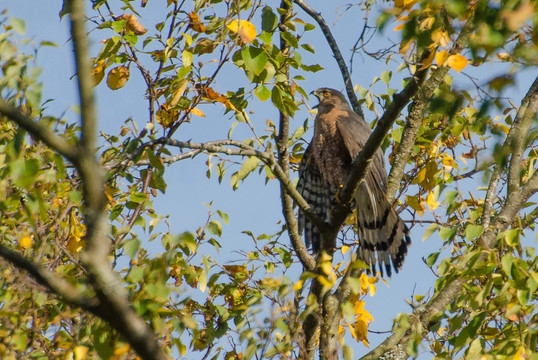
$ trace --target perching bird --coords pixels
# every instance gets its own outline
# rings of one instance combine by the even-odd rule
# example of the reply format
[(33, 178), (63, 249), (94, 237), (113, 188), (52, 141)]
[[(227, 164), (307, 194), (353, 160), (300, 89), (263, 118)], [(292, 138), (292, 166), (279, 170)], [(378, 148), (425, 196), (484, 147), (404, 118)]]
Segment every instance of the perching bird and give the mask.
[[(343, 94), (336, 90), (328, 88), (321, 88), (312, 92), (319, 100), (318, 111), (315, 121), (313, 138), (305, 152), (299, 166), (299, 178), (297, 189), (316, 212), (318, 216), (326, 222), (330, 221), (329, 213), (335, 202), (336, 193), (345, 182), (350, 170), (351, 163), (359, 153), (371, 134), (371, 130), (363, 118), (353, 111)], [(370, 169), (357, 191), (355, 200), (359, 247), (357, 256), (370, 266), (372, 273), (378, 265), (382, 275), (384, 267), (390, 277), (392, 268), (397, 272), (402, 266), (410, 241), (408, 229), (388, 201), (385, 194), (388, 176), (385, 169), (382, 150), (378, 149), (373, 158)], [(307, 246), (312, 246), (314, 252), (318, 252), (321, 245), (321, 236), (314, 224), (299, 210), (299, 233), (304, 234)]]

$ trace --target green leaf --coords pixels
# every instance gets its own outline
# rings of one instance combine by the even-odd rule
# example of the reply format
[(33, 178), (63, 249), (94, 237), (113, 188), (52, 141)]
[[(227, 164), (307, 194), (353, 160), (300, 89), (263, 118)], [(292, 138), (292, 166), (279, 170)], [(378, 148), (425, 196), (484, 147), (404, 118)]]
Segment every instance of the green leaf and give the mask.
[(228, 224), (229, 220), (229, 215), (226, 213), (219, 210), (217, 210), (217, 213), (221, 218), (225, 224)]
[(15, 31), (21, 35), (25, 35), (26, 33), (26, 24), (24, 20), (17, 18), (11, 18), (10, 23), (10, 24)]
[(313, 54), (315, 54), (315, 50), (314, 47), (310, 44), (301, 44), (301, 47), (305, 50)]
[(509, 229), (504, 232), (504, 240), (506, 241), (507, 245), (514, 247), (519, 245), (519, 229)]
[(483, 233), (483, 226), (470, 224), (465, 229), (464, 234), (465, 232), (465, 237), (470, 241), (472, 241), (478, 237)]
[(291, 47), (296, 48), (298, 47), (298, 41), (296, 37), (292, 34), (290, 32), (284, 31), (280, 33), (282, 37)]
[(222, 234), (222, 226), (219, 221), (213, 220), (207, 224), (207, 228), (210, 233), (217, 236), (221, 236)]
[(312, 72), (316, 72), (324, 69), (321, 65), (317, 64), (312, 64), (314, 65), (302, 65), (300, 66), (303, 70)]
[(186, 50), (184, 50), (182, 54), (182, 64), (184, 68), (186, 68), (190, 67), (193, 61), (193, 54), (190, 52)]
[(250, 46), (241, 51), (242, 58), (244, 62), (245, 68), (246, 70), (251, 72), (256, 75), (260, 75), (260, 74), (264, 69), (268, 61), (268, 57), (262, 49)]
[(450, 241), (454, 239), (457, 233), (458, 229), (457, 225), (453, 227), (449, 228), (444, 227), (440, 229), (439, 235), (441, 238), (442, 239), (446, 241)]
[(423, 241), (430, 237), (434, 232), (439, 230), (439, 225), (434, 223), (432, 224), (430, 224), (430, 225), (426, 230), (424, 233), (422, 240)]
[(388, 85), (392, 76), (392, 71), (386, 71), (381, 74), (381, 81)]
[(128, 240), (123, 244), (123, 248), (128, 256), (132, 259), (134, 259), (140, 247), (141, 243), (141, 241), (137, 238), (133, 238), (129, 240)]
[(185, 232), (181, 234), (180, 235), (180, 240), (181, 240), (180, 244), (179, 244), (184, 253), (188, 256), (192, 253), (196, 252), (198, 245), (195, 238), (194, 234), (190, 232)]
[(271, 92), (267, 87), (263, 85), (259, 85), (255, 90), (256, 97), (257, 96), (260, 100), (261, 101), (265, 101), (271, 98)]
[(436, 252), (429, 255), (426, 262), (429, 267), (433, 266), (437, 260), (440, 254), (440, 252)]
[(269, 33), (273, 32), (276, 28), (278, 24), (278, 17), (275, 15), (270, 6), (267, 6), (263, 9), (262, 14), (262, 30)]
[(503, 272), (509, 276), (511, 276), (512, 268), (514, 261), (513, 256), (510, 254), (506, 254), (502, 257), (501, 262)]

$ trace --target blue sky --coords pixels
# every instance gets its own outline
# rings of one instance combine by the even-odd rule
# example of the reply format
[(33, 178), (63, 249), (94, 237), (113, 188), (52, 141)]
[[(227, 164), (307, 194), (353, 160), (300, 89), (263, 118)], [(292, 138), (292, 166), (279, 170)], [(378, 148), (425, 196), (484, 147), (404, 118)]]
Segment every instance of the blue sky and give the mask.
[[(171, 165), (167, 170), (168, 191), (153, 202), (158, 213), (169, 214), (174, 234), (193, 229), (203, 224), (207, 216), (207, 203), (213, 201), (213, 211), (219, 209), (230, 214), (230, 224), (224, 226), (221, 244), (227, 249), (219, 255), (230, 261), (239, 256), (232, 250), (243, 250), (250, 242), (249, 238), (240, 232), (250, 228), (255, 234), (274, 233), (280, 229), (281, 214), (278, 183), (273, 180), (266, 185), (263, 177), (251, 176), (234, 192), (229, 184), (229, 177), (220, 186), (215, 178), (206, 179), (205, 154), (193, 159)], [(60, 47), (45, 47), (39, 50), (36, 64), (44, 69), (42, 76), (44, 99), (55, 99), (48, 106), (48, 114), (57, 116), (65, 112), (68, 119), (76, 119), (76, 113), (70, 107), (77, 102), (71, 45), (68, 41), (68, 19), (59, 20), (61, 1), (0, 0), (0, 9), (9, 9), (8, 14), (26, 20), (27, 35), (37, 41), (55, 41)], [(441, 240), (434, 236), (422, 242), (424, 228), (417, 224), (412, 231), (412, 244), (402, 271), (388, 280), (388, 287), (380, 283), (375, 297), (366, 299), (366, 308), (375, 318), (369, 329), (378, 331), (389, 330), (397, 313), (412, 310), (404, 299), (409, 299), (414, 295), (432, 293), (435, 277), (421, 259), (440, 248)], [(147, 123), (147, 103), (144, 98), (144, 84), (138, 73), (133, 72), (126, 87), (118, 91), (109, 90), (103, 82), (96, 89), (100, 128), (108, 134), (117, 133), (125, 120), (132, 117), (140, 129)], [(303, 55), (304, 64), (319, 63), (326, 69), (315, 74), (307, 74), (302, 86), (308, 92), (320, 87), (343, 89), (343, 82), (325, 40), (318, 29), (306, 34), (304, 39), (316, 48), (316, 56)], [(330, 25), (346, 60), (350, 59), (350, 51), (361, 29), (362, 16), (359, 7), (344, 11), (345, 1), (334, 2), (343, 5), (337, 13), (330, 9), (325, 10), (327, 1), (308, 1), (314, 9), (320, 9)], [(203, 106), (207, 118), (196, 118), (175, 135), (177, 139), (198, 141), (223, 139), (232, 120), (225, 113), (221, 104)], [(356, 54), (352, 74), (353, 83), (367, 88), (374, 78), (387, 69), (386, 63)], [(251, 119), (262, 134), (267, 118), (278, 124), (278, 112), (268, 102), (261, 104), (253, 100)], [(221, 74), (214, 87), (218, 91), (224, 91), (231, 84), (246, 83), (245, 77), (231, 68), (230, 73)], [(150, 0), (146, 9), (141, 11), (143, 24), (154, 24), (156, 17), (165, 13), (160, 1)], [(390, 26), (374, 42), (381, 49), (390, 37), (397, 43), (399, 36)], [(103, 32), (93, 32), (91, 38), (93, 55), (97, 55), (100, 47), (99, 42), (107, 37)], [(292, 121), (292, 130), (301, 125), (310, 114), (303, 106)], [(529, 80), (509, 90), (517, 105), (520, 100)], [(247, 128), (240, 125), (234, 134), (238, 138), (251, 136)], [(385, 335), (370, 334), (372, 347), (384, 339)], [(354, 344), (355, 356), (363, 354), (368, 350), (361, 344)], [(399, 75), (395, 75), (390, 86), (400, 90)], [(364, 109), (367, 121), (371, 121), (376, 115)], [(395, 56), (389, 66), (394, 71), (399, 59)], [(481, 73), (481, 81), (493, 77), (492, 73)], [(313, 22), (298, 9), (301, 18), (308, 22)], [(310, 106), (315, 105), (315, 99), (306, 100)], [(468, 86), (460, 74), (461, 86)], [(288, 241), (285, 235), (280, 241)]]

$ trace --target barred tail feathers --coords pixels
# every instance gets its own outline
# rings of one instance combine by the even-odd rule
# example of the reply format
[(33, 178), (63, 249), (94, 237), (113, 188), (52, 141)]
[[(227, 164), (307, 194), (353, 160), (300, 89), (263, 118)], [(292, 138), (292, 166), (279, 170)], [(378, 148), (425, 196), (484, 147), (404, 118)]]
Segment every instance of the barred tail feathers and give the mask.
[(367, 182), (363, 182), (356, 196), (357, 213), (356, 213), (359, 241), (359, 245), (358, 254), (360, 259), (370, 265), (372, 273), (376, 271), (376, 264), (382, 276), (385, 269), (388, 276), (391, 276), (393, 268), (397, 272), (402, 266), (410, 242), (409, 231), (392, 206), (387, 200), (383, 192), (377, 188), (373, 189)]

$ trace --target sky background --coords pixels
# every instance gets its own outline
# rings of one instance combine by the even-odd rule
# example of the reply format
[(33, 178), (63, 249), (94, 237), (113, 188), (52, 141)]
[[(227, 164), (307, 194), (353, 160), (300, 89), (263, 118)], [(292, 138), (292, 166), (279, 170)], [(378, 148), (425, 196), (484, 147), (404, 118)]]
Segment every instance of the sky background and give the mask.
[[(278, 181), (270, 181), (266, 186), (264, 177), (250, 176), (235, 192), (229, 184), (229, 174), (220, 186), (215, 177), (207, 179), (206, 155), (201, 155), (192, 160), (187, 160), (168, 166), (166, 179), (168, 187), (165, 195), (159, 195), (154, 201), (156, 213), (169, 214), (173, 233), (192, 231), (205, 222), (208, 210), (206, 204), (213, 201), (212, 211), (219, 209), (230, 215), (230, 223), (224, 226), (221, 242), (224, 248), (218, 260), (232, 261), (241, 258), (234, 251), (243, 250), (251, 244), (250, 238), (241, 231), (251, 229), (255, 235), (276, 233), (280, 228), (278, 222), (282, 220)], [(60, 47), (42, 47), (37, 54), (37, 66), (42, 67), (43, 100), (54, 99), (47, 106), (47, 114), (57, 116), (64, 115), (74, 121), (78, 116), (71, 106), (77, 103), (77, 93), (73, 77), (74, 71), (71, 45), (68, 41), (68, 19), (59, 20), (61, 1), (17, 0), (0, 0), (0, 9), (8, 9), (8, 15), (24, 19), (27, 26), (26, 37), (32, 37), (35, 43), (54, 40)], [(379, 282), (375, 297), (366, 299), (366, 308), (375, 318), (369, 330), (388, 331), (397, 313), (412, 311), (406, 300), (414, 295), (431, 293), (436, 279), (422, 259), (439, 249), (442, 243), (437, 234), (422, 242), (424, 228), (417, 224), (411, 231), (412, 243), (402, 271), (388, 280), (388, 287)], [(100, 129), (107, 134), (117, 134), (126, 120), (132, 118), (141, 130), (147, 122), (147, 102), (144, 97), (145, 86), (140, 75), (131, 66), (131, 77), (125, 88), (113, 92), (102, 82), (96, 89)], [(316, 50), (316, 56), (303, 52), (303, 63), (308, 64), (318, 63), (326, 69), (315, 74), (303, 74), (307, 79), (301, 83), (307, 93), (320, 87), (330, 87), (343, 90), (343, 81), (329, 48), (318, 28), (305, 34), (304, 40), (312, 44)], [(350, 58), (350, 51), (362, 28), (363, 15), (358, 6), (345, 11), (346, 1), (334, 1), (340, 5), (338, 12), (328, 8), (324, 0), (307, 2), (326, 18), (347, 62)], [(207, 118), (194, 118), (192, 123), (181, 127), (174, 137), (179, 140), (205, 141), (225, 138), (232, 120), (221, 104), (201, 106)], [(358, 54), (354, 58), (352, 77), (353, 83), (368, 88), (373, 79), (388, 68), (397, 69), (398, 56), (389, 65)], [(269, 102), (261, 103), (253, 98), (251, 120), (262, 134), (267, 118), (278, 124), (278, 112)], [(247, 82), (245, 76), (230, 65), (229, 70), (221, 73), (213, 87), (219, 92)], [(141, 23), (153, 32), (152, 25), (166, 12), (163, 0), (150, 0), (146, 9), (141, 10)], [(533, 77), (524, 72), (516, 75), (520, 80), (506, 93), (518, 104)], [(393, 25), (389, 27), (372, 42), (370, 50), (386, 47), (391, 41), (398, 42), (399, 34), (393, 31)], [(100, 48), (99, 42), (107, 38), (107, 32), (97, 31), (91, 34), (92, 56), (97, 55)], [(312, 116), (303, 105), (291, 122), (292, 131), (301, 126), (306, 118)], [(239, 139), (253, 136), (245, 126), (239, 125), (233, 137)], [(356, 357), (368, 352), (363, 345), (349, 341)], [(493, 78), (495, 74), (486, 70), (475, 74), (480, 82)], [(369, 334), (372, 347), (384, 339), (386, 335)], [(456, 75), (458, 86), (472, 88), (462, 75)], [(391, 87), (401, 89), (400, 79), (405, 72), (391, 80)], [(375, 119), (375, 114), (363, 108), (367, 122)], [(301, 10), (297, 10), (303, 21), (314, 23)], [(316, 104), (315, 98), (306, 99), (310, 107)], [(422, 355), (419, 359), (428, 359), (430, 355)], [(116, 14), (120, 14), (118, 7), (113, 5)], [(287, 236), (283, 236), (280, 241), (288, 242)], [(534, 233), (530, 235), (535, 246)], [(310, 132), (304, 139), (310, 139)], [(424, 219), (432, 218), (425, 214)], [(482, 179), (476, 179), (479, 185)], [(404, 212), (402, 218), (407, 219)]]

